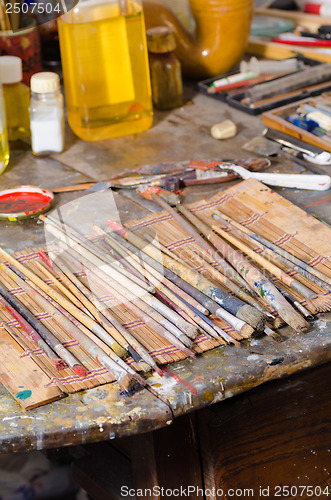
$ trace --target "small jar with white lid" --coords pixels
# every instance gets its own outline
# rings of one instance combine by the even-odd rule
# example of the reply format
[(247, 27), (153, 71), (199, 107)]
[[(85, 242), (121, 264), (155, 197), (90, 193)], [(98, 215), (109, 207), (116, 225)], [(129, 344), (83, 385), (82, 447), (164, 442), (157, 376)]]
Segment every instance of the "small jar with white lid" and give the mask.
[(44, 156), (53, 153), (59, 153), (63, 151), (64, 147), (64, 115), (63, 96), (60, 89), (60, 82), (59, 77), (56, 73), (50, 72), (42, 72), (32, 75), (30, 83), (31, 90), (30, 113), (31, 143), (33, 154), (37, 156)]

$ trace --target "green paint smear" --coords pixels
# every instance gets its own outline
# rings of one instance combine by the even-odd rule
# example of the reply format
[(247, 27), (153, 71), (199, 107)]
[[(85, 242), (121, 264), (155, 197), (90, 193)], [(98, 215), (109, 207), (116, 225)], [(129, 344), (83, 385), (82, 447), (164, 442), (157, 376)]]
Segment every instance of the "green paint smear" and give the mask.
[(32, 396), (32, 391), (30, 390), (25, 390), (18, 392), (16, 395), (17, 398), (23, 400), (27, 399)]

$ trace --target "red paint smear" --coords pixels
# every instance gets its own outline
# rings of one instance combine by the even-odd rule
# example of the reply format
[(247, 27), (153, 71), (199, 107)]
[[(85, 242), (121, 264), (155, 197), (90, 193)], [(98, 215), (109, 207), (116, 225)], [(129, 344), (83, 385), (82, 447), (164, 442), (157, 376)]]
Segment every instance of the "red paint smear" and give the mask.
[(115, 221), (111, 220), (108, 220), (107, 223), (110, 228), (114, 231), (124, 236), (126, 235), (127, 231), (125, 228)]
[(313, 203), (303, 206), (303, 208), (306, 208), (314, 206), (331, 200), (331, 197), (325, 199), (318, 201), (317, 201)]
[(179, 377), (168, 368), (164, 367), (163, 366), (163, 371), (169, 375), (169, 376), (173, 377), (176, 381), (177, 382), (181, 384), (190, 390), (193, 394), (197, 395), (197, 389), (193, 386), (184, 380)]
[(53, 269), (53, 265), (51, 260), (48, 257), (43, 251), (39, 251), (38, 253), (39, 255), (42, 259), (49, 267)]
[(17, 192), (7, 193), (0, 196), (0, 213), (7, 213), (24, 212), (27, 216), (30, 212), (35, 213), (39, 210), (45, 208), (45, 205), (49, 205), (52, 199), (49, 195), (44, 194), (35, 192)]

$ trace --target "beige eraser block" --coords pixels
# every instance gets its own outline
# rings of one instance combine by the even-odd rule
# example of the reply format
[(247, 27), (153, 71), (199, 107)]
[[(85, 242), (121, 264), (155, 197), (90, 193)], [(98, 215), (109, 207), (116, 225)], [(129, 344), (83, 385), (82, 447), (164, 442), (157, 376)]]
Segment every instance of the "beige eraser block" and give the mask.
[(215, 124), (211, 127), (211, 134), (213, 138), (218, 139), (225, 139), (230, 138), (235, 136), (237, 132), (237, 128), (235, 124), (235, 123), (230, 120), (225, 120), (225, 121)]

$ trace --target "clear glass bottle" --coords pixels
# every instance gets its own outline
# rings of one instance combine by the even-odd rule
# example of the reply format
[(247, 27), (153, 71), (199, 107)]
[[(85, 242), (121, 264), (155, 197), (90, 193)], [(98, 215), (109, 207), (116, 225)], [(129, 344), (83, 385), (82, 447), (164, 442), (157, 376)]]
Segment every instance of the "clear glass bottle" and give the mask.
[(3, 94), (5, 105), (7, 121), (7, 129), (9, 142), (30, 137), (30, 119), (29, 115), (30, 93), (29, 88), (22, 81), (23, 74), (22, 71), (22, 61), (19, 57), (13, 56), (0, 56), (0, 80), (3, 86)]
[(74, 132), (81, 138), (88, 141), (94, 141), (141, 132), (151, 127), (153, 115), (144, 19), (140, 0), (81, 0), (74, 8), (58, 19), (59, 38), (69, 124)]
[(37, 156), (44, 156), (53, 153), (59, 153), (63, 151), (64, 147), (64, 118), (63, 97), (60, 88), (60, 82), (59, 77), (56, 73), (50, 72), (35, 73), (31, 78), (30, 126), (31, 128), (31, 145), (33, 154)]
[(176, 42), (174, 34), (170, 27), (163, 26), (147, 29), (147, 38), (152, 86), (152, 96), (154, 105), (157, 109), (164, 110), (171, 109), (182, 105), (183, 95), (183, 90), (181, 69), (181, 65), (174, 52), (176, 46)]
[(6, 119), (5, 106), (3, 97), (2, 86), (0, 82), (0, 175), (3, 173), (8, 164), (9, 160), (9, 148), (7, 132)]

